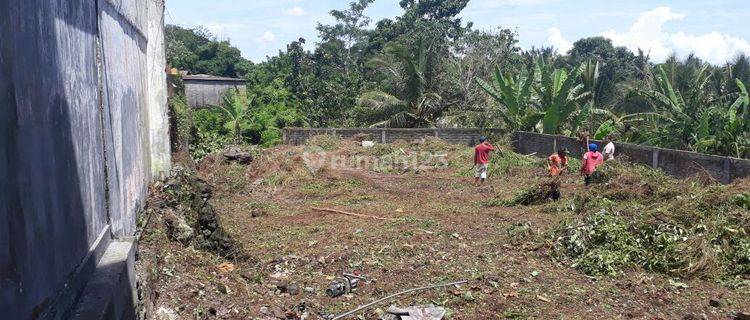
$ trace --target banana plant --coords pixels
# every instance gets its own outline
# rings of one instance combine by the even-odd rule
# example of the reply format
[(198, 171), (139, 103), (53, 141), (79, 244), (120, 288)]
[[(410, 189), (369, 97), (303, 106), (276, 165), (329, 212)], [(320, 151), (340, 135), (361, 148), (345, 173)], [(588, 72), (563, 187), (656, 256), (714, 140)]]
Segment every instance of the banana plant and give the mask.
[(232, 133), (235, 143), (240, 143), (242, 140), (242, 125), (245, 123), (249, 116), (250, 105), (253, 99), (248, 99), (246, 94), (235, 89), (230, 89), (223, 97), (223, 103), (220, 107), (228, 117), (228, 121), (224, 125), (225, 128)]
[(534, 82), (534, 69), (522, 72), (515, 75), (504, 74), (498, 66), (493, 74), (491, 84), (478, 77), (475, 78), (476, 83), (500, 105), (497, 111), (498, 114), (509, 127), (513, 129), (527, 131), (533, 130), (537, 124), (544, 116), (531, 102), (533, 98), (532, 86)]
[(603, 116), (605, 121), (600, 124), (594, 132), (594, 139), (601, 139), (610, 134), (617, 133), (623, 136), (632, 128), (638, 124), (649, 123), (654, 123), (663, 119), (660, 113), (652, 112), (647, 112), (618, 115), (611, 111), (606, 109), (595, 108), (591, 108), (589, 112), (596, 115)]
[(594, 108), (596, 104), (596, 100), (599, 96), (600, 85), (599, 76), (599, 61), (593, 62), (589, 59), (584, 63), (580, 67), (581, 71), (580, 75), (585, 92), (586, 91), (590, 93), (589, 96), (590, 106)]
[(580, 111), (582, 103), (591, 93), (584, 91), (584, 85), (578, 82), (581, 71), (581, 68), (574, 69), (569, 75), (565, 69), (554, 69), (550, 66), (547, 66), (543, 59), (539, 58), (535, 66), (536, 72), (539, 76), (540, 81), (534, 88), (538, 98), (535, 102), (540, 110), (543, 110), (544, 116), (542, 120), (542, 132), (548, 134), (558, 134), (563, 132), (564, 125), (568, 124), (574, 114)]

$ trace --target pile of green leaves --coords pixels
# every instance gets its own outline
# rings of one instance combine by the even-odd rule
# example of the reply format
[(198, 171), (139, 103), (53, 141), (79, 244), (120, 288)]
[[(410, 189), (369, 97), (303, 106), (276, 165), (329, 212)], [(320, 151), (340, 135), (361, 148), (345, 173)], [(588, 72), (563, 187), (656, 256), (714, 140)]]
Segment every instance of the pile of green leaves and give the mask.
[[(552, 257), (590, 275), (602, 275), (613, 274), (630, 269), (641, 269), (681, 277), (702, 277), (722, 280), (750, 276), (750, 258), (748, 248), (750, 241), (750, 212), (744, 205), (745, 193), (737, 194), (736, 187), (711, 184), (707, 185), (691, 180), (672, 179), (650, 169), (640, 167), (625, 171), (614, 165), (608, 182), (592, 190), (592, 195), (575, 199), (570, 206), (578, 213), (575, 218), (561, 225), (553, 231)], [(624, 192), (632, 194), (624, 198), (613, 196)]]
[(505, 206), (511, 206), (522, 205), (526, 206), (542, 204), (550, 200), (556, 200), (560, 198), (560, 181), (556, 179), (552, 179), (519, 191), (511, 199), (503, 200), (499, 202)]

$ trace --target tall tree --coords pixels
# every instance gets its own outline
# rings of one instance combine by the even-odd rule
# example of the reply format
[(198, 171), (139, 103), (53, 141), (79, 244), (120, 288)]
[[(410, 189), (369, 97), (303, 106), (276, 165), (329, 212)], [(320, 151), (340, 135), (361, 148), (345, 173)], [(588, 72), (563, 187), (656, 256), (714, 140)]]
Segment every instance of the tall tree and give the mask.
[(635, 77), (636, 72), (635, 67), (636, 57), (629, 50), (624, 47), (614, 47), (611, 40), (600, 36), (594, 37), (584, 38), (574, 42), (567, 59), (571, 67), (576, 67), (589, 61), (600, 64), (598, 70), (599, 75), (596, 87), (587, 89), (591, 90), (595, 105), (615, 105), (621, 97), (617, 95), (616, 86)]
[(242, 77), (251, 69), (252, 62), (242, 57), (240, 50), (232, 46), (229, 41), (218, 41), (207, 29), (200, 27), (189, 29), (167, 24), (165, 28), (166, 56), (168, 65), (172, 67), (187, 71), (192, 74), (206, 74), (230, 77)]

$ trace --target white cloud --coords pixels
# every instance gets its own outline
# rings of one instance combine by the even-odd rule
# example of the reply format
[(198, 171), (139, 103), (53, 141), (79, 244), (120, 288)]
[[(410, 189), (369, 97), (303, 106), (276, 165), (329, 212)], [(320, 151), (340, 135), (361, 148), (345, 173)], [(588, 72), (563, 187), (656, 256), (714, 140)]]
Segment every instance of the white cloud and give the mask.
[(750, 44), (746, 40), (717, 32), (712, 32), (700, 35), (687, 34), (681, 30), (671, 34), (663, 30), (663, 25), (669, 22), (684, 19), (687, 15), (673, 12), (670, 7), (658, 7), (653, 10), (641, 13), (633, 25), (626, 32), (618, 32), (614, 30), (603, 31), (600, 35), (611, 39), (615, 46), (624, 46), (634, 52), (639, 48), (650, 53), (651, 58), (657, 62), (663, 62), (673, 51), (679, 58), (693, 52), (700, 58), (713, 64), (722, 64), (731, 59), (737, 54), (741, 52), (750, 54)]
[(283, 13), (290, 16), (294, 16), (298, 17), (307, 16), (307, 12), (301, 7), (299, 6), (295, 6), (289, 9), (285, 9), (284, 8)]
[(483, 8), (494, 8), (516, 6), (533, 6), (555, 2), (558, 0), (478, 0), (474, 0), (477, 2), (476, 6)]
[(564, 54), (569, 51), (573, 47), (572, 43), (564, 38), (561, 32), (558, 28), (553, 27), (548, 29), (548, 36), (547, 40), (560, 54)]
[(265, 31), (260, 37), (256, 38), (256, 41), (262, 43), (270, 43), (275, 41), (276, 39), (275, 35), (271, 32), (269, 31)]

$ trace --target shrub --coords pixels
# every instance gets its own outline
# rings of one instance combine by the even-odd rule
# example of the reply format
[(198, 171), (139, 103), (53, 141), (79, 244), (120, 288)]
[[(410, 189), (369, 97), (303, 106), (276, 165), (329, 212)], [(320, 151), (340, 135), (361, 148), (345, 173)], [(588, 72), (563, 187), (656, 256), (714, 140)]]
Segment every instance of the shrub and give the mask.
[(322, 134), (316, 135), (311, 137), (307, 139), (306, 144), (308, 146), (316, 146), (321, 148), (326, 151), (331, 151), (336, 149), (340, 146), (342, 141), (340, 137), (336, 135)]
[(221, 135), (214, 131), (197, 131), (196, 138), (189, 146), (190, 156), (197, 161), (201, 160), (204, 156), (218, 152), (222, 150), (232, 142), (230, 137)]
[(174, 151), (182, 150), (183, 148), (187, 148), (191, 140), (192, 122), (192, 109), (188, 107), (184, 97), (177, 94), (176, 96), (169, 98), (168, 102), (170, 126), (171, 149)]

